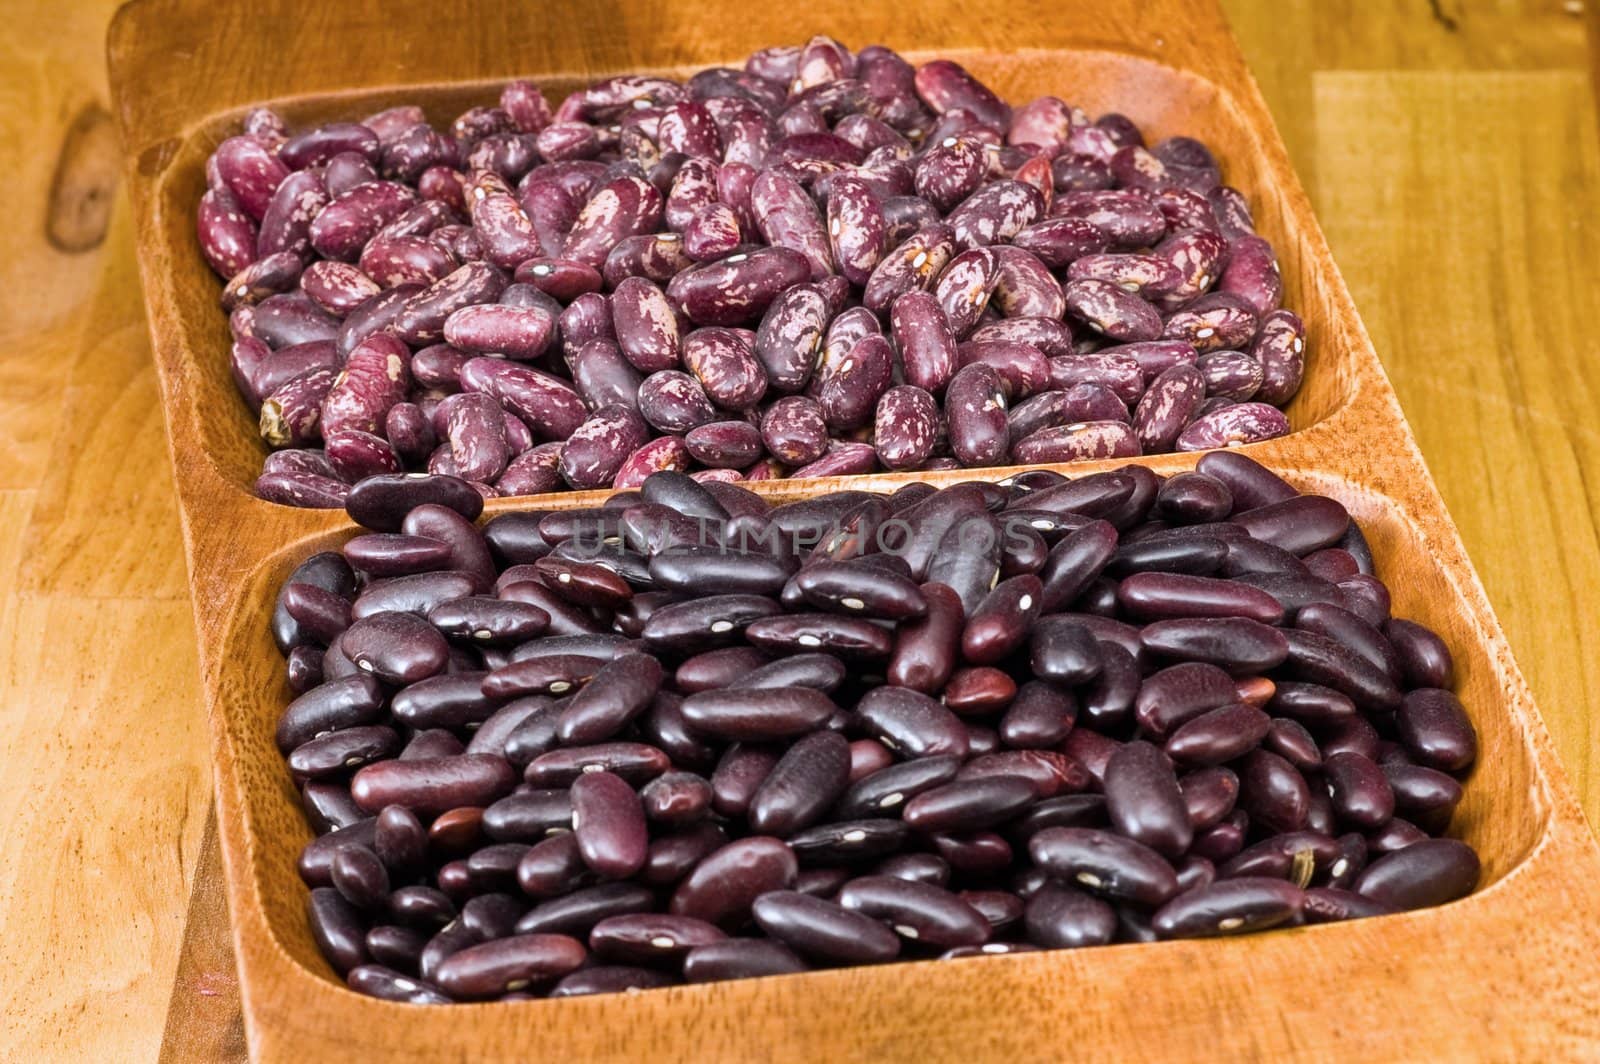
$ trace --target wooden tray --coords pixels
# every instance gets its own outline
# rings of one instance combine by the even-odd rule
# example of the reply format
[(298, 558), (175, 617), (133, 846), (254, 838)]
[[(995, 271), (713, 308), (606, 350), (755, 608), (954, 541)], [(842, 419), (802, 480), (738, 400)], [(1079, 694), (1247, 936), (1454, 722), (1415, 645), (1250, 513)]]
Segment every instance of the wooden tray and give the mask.
[[(1210, 3), (1164, 0), (1108, 8), (1104, 0), (937, 0), (912, 6), (817, 0), (801, 5), (746, 5), (725, 0), (550, 4), (353, 0), (331, 5), (214, 5), (195, 0), (137, 0), (112, 25), (109, 54), (182, 512), (214, 749), (223, 851), (251, 1054), (258, 1059), (700, 1059), (1168, 1058), (1549, 1057), (1591, 1055), (1600, 1039), (1600, 857), (1527, 690), (1428, 474), (1262, 103), (1219, 14)], [(275, 507), (248, 494), (261, 454), (226, 370), (226, 325), (191, 232), (205, 156), (249, 104), (272, 100), (293, 122), (358, 115), (390, 100), (418, 101), (446, 119), (512, 76), (533, 76), (555, 92), (609, 72), (685, 71), (823, 31), (858, 47), (872, 42), (959, 59), (1012, 101), (1052, 92), (1092, 110), (1123, 110), (1154, 136), (1186, 131), (1212, 144), (1280, 253), (1289, 304), (1307, 320), (1307, 384), (1289, 409), (1293, 435), (1247, 449), (1302, 487), (1342, 498), (1365, 527), (1399, 612), (1437, 627), (1457, 654), (1463, 698), (1481, 734), (1482, 758), (1454, 823), (1485, 859), (1484, 886), (1469, 898), (1433, 911), (1221, 941), (1168, 943), (852, 970), (589, 999), (417, 1009), (357, 996), (339, 983), (311, 943), (293, 857), (310, 835), (271, 735), (287, 691), (264, 621), (277, 585), (296, 560), (349, 534), (344, 514)], [(488, 511), (585, 504), (590, 492), (491, 503)], [(845, 485), (821, 480), (761, 485), (780, 500)], [(892, 488), (913, 476), (848, 477), (850, 487)], [(1163, 473), (1192, 466), (1193, 455), (1142, 460)], [(974, 476), (959, 471), (925, 478), (942, 483)], [(1073, 475), (1122, 463), (1061, 467)]]

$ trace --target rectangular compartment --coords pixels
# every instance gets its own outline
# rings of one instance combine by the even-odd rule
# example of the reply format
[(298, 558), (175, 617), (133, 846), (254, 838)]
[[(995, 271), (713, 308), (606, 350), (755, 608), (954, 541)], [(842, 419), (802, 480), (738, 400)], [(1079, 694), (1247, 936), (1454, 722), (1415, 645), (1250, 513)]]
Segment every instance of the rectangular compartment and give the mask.
[[(116, 19), (108, 48), (182, 510), (216, 768), (219, 823), (249, 1045), (254, 1059), (738, 1059), (1031, 1059), (1064, 1054), (1115, 1059), (1545, 1058), (1591, 1056), (1600, 1037), (1600, 858), (1530, 697), (1434, 488), (1256, 90), (1214, 4), (1168, 0), (1110, 5), (1100, 0), (988, 0), (877, 6), (844, 0), (753, 7), (722, 0), (545, 4), (357, 0), (310, 9), (274, 1), (222, 8), (196, 0), (135, 0)], [(283, 702), (282, 665), (263, 628), (271, 593), (295, 559), (349, 529), (344, 515), (277, 508), (247, 494), (260, 455), (226, 371), (215, 283), (193, 247), (192, 214), (206, 152), (247, 105), (276, 99), (292, 119), (361, 113), (383, 100), (421, 98), (447, 116), (505, 79), (524, 75), (559, 89), (614, 70), (687, 70), (816, 33), (958, 58), (1012, 99), (1041, 91), (1129, 113), (1156, 133), (1183, 130), (1211, 138), (1281, 252), (1289, 296), (1312, 330), (1307, 385), (1289, 412), (1297, 432), (1249, 452), (1302, 486), (1340, 496), (1365, 525), (1399, 609), (1439, 628), (1459, 658), (1462, 696), (1482, 736), (1483, 756), (1455, 825), (1485, 856), (1485, 887), (1448, 907), (1374, 920), (1210, 942), (1179, 942), (842, 971), (591, 999), (421, 1009), (365, 999), (337, 985), (309, 939), (293, 857), (309, 834), (270, 734)], [(571, 494), (490, 503), (489, 511), (586, 502)], [(816, 481), (763, 486), (779, 497), (842, 486)], [(1192, 465), (1192, 456), (1160, 456), (1144, 463), (1164, 473)], [(848, 486), (890, 488), (908, 478), (879, 474)], [(1122, 464), (1106, 461), (1063, 468), (1072, 476)], [(973, 475), (962, 470), (926, 479), (947, 484)]]
[[(1215, 150), (1230, 183), (1238, 184), (1250, 199), (1259, 229), (1277, 248), (1285, 284), (1284, 305), (1301, 314), (1307, 326), (1306, 382), (1286, 410), (1296, 434), (1324, 424), (1375, 386), (1375, 362), (1362, 332), (1342, 310), (1343, 287), (1273, 127), (1253, 114), (1241, 90), (1152, 58), (1098, 48), (1024, 48), (1009, 52), (956, 47), (907, 49), (907, 56), (918, 62), (941, 56), (958, 60), (1008, 101), (1020, 103), (1046, 93), (1060, 96), (1094, 114), (1120, 110), (1135, 120), (1150, 141), (1180, 133), (1199, 137)], [(205, 189), (204, 162), (216, 145), (237, 131), (244, 107), (205, 114), (174, 143), (151, 178), (154, 238), (161, 246), (161, 276), (146, 262), (146, 284), (167, 309), (157, 330), (157, 350), (166, 375), (185, 382), (179, 410), (168, 410), (175, 440), (192, 449), (201, 475), (230, 507), (261, 509), (251, 490), (265, 452), (253, 418), (237, 394), (227, 366), (228, 319), (217, 303), (221, 282), (201, 258), (193, 235), (195, 206)], [(496, 100), (501, 81), (478, 81), (282, 96), (250, 102), (272, 105), (295, 128), (335, 120), (353, 120), (399, 102), (421, 104), (435, 124), (444, 125), (464, 109)], [(707, 51), (702, 62), (680, 66), (603, 68), (584, 78), (533, 76), (553, 102), (590, 80), (613, 73), (646, 72), (684, 78), (711, 62), (741, 62), (742, 52)]]

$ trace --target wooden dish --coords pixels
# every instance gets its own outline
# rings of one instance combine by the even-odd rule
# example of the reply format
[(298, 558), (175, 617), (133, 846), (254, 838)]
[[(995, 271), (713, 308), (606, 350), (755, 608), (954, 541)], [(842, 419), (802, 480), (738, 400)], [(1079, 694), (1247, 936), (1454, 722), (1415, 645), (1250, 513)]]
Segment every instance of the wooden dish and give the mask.
[[(1108, 9), (1103, 0), (987, 0), (883, 6), (828, 0), (801, 5), (743, 5), (724, 0), (544, 5), (358, 0), (313, 7), (137, 0), (114, 21), (108, 48), (183, 519), (215, 756), (219, 820), (250, 1051), (256, 1059), (716, 1059), (1105, 1058), (1454, 1057), (1541, 1058), (1590, 1054), (1600, 1033), (1600, 857), (1530, 697), (1421, 458), (1247, 70), (1213, 4), (1166, 0)], [(261, 459), (254, 432), (228, 377), (217, 281), (200, 259), (191, 228), (205, 157), (248, 105), (271, 101), (293, 122), (358, 115), (392, 100), (421, 101), (437, 119), (489, 98), (498, 81), (529, 75), (556, 92), (607, 73), (647, 70), (680, 73), (819, 32), (960, 60), (1010, 100), (1053, 92), (1094, 111), (1123, 110), (1154, 137), (1183, 131), (1206, 139), (1250, 196), (1259, 226), (1279, 250), (1290, 305), (1308, 322), (1307, 383), (1288, 411), (1295, 433), (1247, 450), (1303, 488), (1340, 497), (1365, 527), (1399, 613), (1435, 626), (1457, 654), (1461, 695), (1480, 732), (1482, 754), (1453, 828), (1484, 856), (1484, 885), (1472, 897), (1432, 911), (1220, 941), (1167, 943), (850, 970), (589, 999), (418, 1009), (368, 999), (345, 989), (315, 951), (293, 858), (310, 835), (271, 734), (287, 692), (265, 622), (278, 582), (305, 553), (337, 544), (351, 527), (343, 514), (276, 507), (248, 494)], [(845, 486), (890, 489), (911, 478), (953, 483), (974, 472), (767, 483), (759, 489), (782, 500)], [(491, 502), (489, 512), (586, 504), (594, 492)], [(1162, 473), (1192, 466), (1194, 455), (1140, 460)], [(1060, 468), (1074, 475), (1123, 464), (1105, 461)]]

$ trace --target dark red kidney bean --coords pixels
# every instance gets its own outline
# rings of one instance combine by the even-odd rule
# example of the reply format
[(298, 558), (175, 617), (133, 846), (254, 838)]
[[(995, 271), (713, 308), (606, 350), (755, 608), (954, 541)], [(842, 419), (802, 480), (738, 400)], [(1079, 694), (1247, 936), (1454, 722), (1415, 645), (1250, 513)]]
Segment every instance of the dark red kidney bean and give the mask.
[(1200, 472), (1186, 472), (1175, 475), (1164, 482), (1157, 497), (1156, 508), (1158, 515), (1175, 524), (1206, 524), (1226, 518), (1233, 509), (1233, 497), (1226, 484), (1214, 477)]
[(960, 597), (943, 584), (922, 584), (922, 596), (927, 608), (924, 618), (900, 624), (887, 672), (890, 683), (927, 694), (940, 692), (955, 665), (965, 617)]
[(1471, 847), (1455, 839), (1423, 839), (1394, 852), (1388, 853), (1371, 862), (1356, 878), (1351, 889), (1356, 893), (1381, 904), (1404, 910), (1441, 905), (1466, 895), (1477, 885), (1481, 867), (1479, 858)]
[(1077, 706), (1071, 695), (1041, 681), (1031, 680), (1022, 685), (1016, 697), (1006, 709), (999, 725), (1000, 739), (1006, 745), (1021, 749), (1053, 747), (1065, 739), (1075, 723)]
[(1330, 756), (1324, 761), (1323, 769), (1335, 813), (1344, 821), (1359, 828), (1373, 829), (1381, 826), (1391, 818), (1395, 810), (1395, 796), (1385, 775), (1375, 763), (1359, 754), (1351, 752), (1342, 752)]
[[(481, 941), (503, 938), (511, 934), (517, 921), (527, 908), (526, 902), (512, 894), (503, 892), (492, 892), (474, 895), (461, 905), (461, 923), (475, 933)], [(513, 888), (517, 860), (529, 847), (518, 844), (484, 847), (470, 855), (465, 862), (472, 877), (474, 889), (484, 889), (484, 884), (492, 880)]]
[(537, 904), (518, 919), (514, 929), (517, 934), (559, 934), (586, 937), (596, 924), (609, 917), (645, 912), (654, 904), (654, 893), (647, 888), (633, 883), (604, 883), (595, 886), (582, 888), (562, 897), (554, 898)]
[(341, 728), (375, 723), (380, 719), (384, 697), (382, 687), (367, 674), (329, 681), (302, 695), (288, 706), (280, 718), (275, 734), (275, 740), (281, 752), (286, 754), (320, 734)]
[(421, 733), (431, 729), (475, 726), (491, 714), (496, 704), (480, 692), (484, 672), (475, 671), (435, 676), (408, 686), (395, 694), (391, 702), (391, 710), (397, 720)]
[(1338, 583), (1339, 591), (1344, 594), (1346, 606), (1373, 626), (1381, 628), (1390, 618), (1390, 598), (1388, 590), (1383, 583), (1365, 573)]
[(302, 850), (296, 864), (296, 869), (302, 880), (309, 887), (328, 887), (332, 885), (331, 868), (333, 859), (340, 850), (351, 846), (370, 847), (374, 844), (376, 822), (374, 818), (361, 817), (335, 831), (330, 831), (310, 841)]
[(1295, 881), (1301, 886), (1315, 874), (1325, 871), (1330, 872), (1345, 854), (1338, 840), (1314, 831), (1294, 831), (1274, 835), (1246, 849), (1222, 865), (1220, 872), (1223, 878), (1258, 876)]
[(1174, 869), (1155, 851), (1131, 839), (1093, 828), (1049, 827), (1032, 834), (1028, 846), (1030, 855), (1038, 866), (1050, 875), (1075, 884), (1105, 897), (1153, 907), (1162, 904), (1177, 892), (1178, 886)]
[(649, 913), (636, 913), (610, 917), (597, 923), (588, 936), (590, 949), (601, 958), (647, 965), (680, 966), (684, 956), (694, 948), (726, 939), (724, 932), (708, 922), (685, 915)]
[(1306, 890), (1303, 897), (1303, 913), (1307, 923), (1312, 924), (1334, 922), (1388, 915), (1396, 911), (1393, 907), (1344, 889), (1329, 887), (1320, 887)]
[(1057, 883), (1047, 882), (1027, 901), (1024, 916), (1025, 935), (1030, 943), (1043, 949), (1070, 949), (1109, 943), (1117, 931), (1117, 916), (1112, 906), (1088, 893)]
[(439, 964), (436, 979), (441, 989), (454, 998), (467, 1000), (486, 999), (540, 985), (576, 970), (584, 963), (587, 953), (582, 943), (566, 935), (542, 934), (523, 934), (473, 945), (456, 952)]
[(650, 575), (656, 586), (663, 589), (706, 595), (753, 595), (776, 594), (791, 576), (791, 567), (782, 560), (760, 554), (735, 552), (719, 546), (701, 546), (676, 546), (653, 555), (649, 564)]
[(1211, 617), (1245, 617), (1270, 625), (1283, 621), (1284, 610), (1272, 596), (1263, 591), (1235, 581), (1179, 573), (1144, 572), (1130, 575), (1121, 581), (1117, 593), (1118, 603), (1126, 614), (1141, 620)]
[(1201, 832), (1219, 823), (1233, 811), (1240, 787), (1238, 776), (1231, 770), (1219, 766), (1193, 771), (1180, 778), (1179, 784), (1191, 823), (1197, 832)]
[(1314, 684), (1279, 681), (1268, 707), (1274, 712), (1291, 717), (1305, 724), (1316, 726), (1352, 719), (1357, 713), (1354, 702), (1347, 696), (1334, 689)]
[(992, 929), (988, 920), (959, 896), (937, 885), (884, 875), (875, 875), (852, 879), (839, 892), (838, 903), (845, 908), (883, 922), (903, 938), (941, 948), (979, 945), (988, 940)]
[(788, 890), (771, 891), (755, 899), (752, 910), (756, 922), (765, 933), (802, 954), (827, 963), (842, 964), (881, 963), (895, 959), (899, 952), (899, 940), (896, 934), (877, 920), (833, 902)]
[(402, 805), (418, 815), (433, 815), (464, 806), (485, 806), (510, 792), (515, 782), (514, 772), (504, 757), (476, 754), (460, 756), (384, 762), (369, 765), (357, 772), (351, 781), (351, 795), (362, 808), (375, 813), (390, 805)]
[[(678, 689), (686, 693), (739, 685), (740, 680), (767, 664), (768, 660), (764, 654), (752, 647), (732, 647), (703, 652), (684, 661), (676, 670), (674, 681)], [(839, 681), (843, 679), (842, 665), (839, 672)]]
[(311, 890), (308, 901), (308, 915), (314, 940), (322, 954), (337, 971), (343, 974), (367, 962), (368, 956), (365, 944), (365, 926), (359, 911), (344, 899), (337, 890), (329, 887), (318, 887)]
[(1303, 772), (1322, 768), (1323, 755), (1314, 737), (1300, 722), (1289, 718), (1274, 718), (1262, 743), (1264, 748), (1283, 757)]
[(802, 649), (827, 651), (849, 659), (886, 660), (893, 649), (892, 632), (870, 620), (825, 613), (797, 613), (779, 617), (765, 617), (752, 622), (745, 628), (745, 636), (753, 645), (777, 653), (792, 653)]
[(332, 883), (344, 899), (357, 909), (370, 910), (380, 909), (386, 904), (390, 889), (389, 875), (385, 865), (371, 849), (359, 846), (348, 846), (335, 851), (330, 867)]
[(736, 689), (779, 689), (798, 686), (830, 692), (842, 684), (847, 677), (847, 669), (843, 662), (829, 654), (817, 653), (801, 653), (787, 656), (752, 669), (724, 686)]
[(943, 886), (948, 882), (951, 870), (947, 862), (934, 854), (922, 853), (902, 853), (885, 858), (874, 867), (874, 874), (917, 883)]
[[(1196, 470), (1222, 481), (1234, 498), (1237, 513), (1242, 513), (1285, 502), (1298, 496), (1296, 489), (1260, 464), (1243, 455), (1228, 451), (1219, 451), (1202, 456), (1196, 466)], [(1329, 517), (1329, 513), (1321, 513), (1323, 518)]]
[(373, 533), (354, 537), (345, 543), (342, 552), (354, 567), (372, 577), (393, 577), (447, 568), (452, 551), (448, 543), (430, 537), (412, 536), (396, 533)]
[(1305, 898), (1300, 888), (1280, 880), (1257, 877), (1240, 877), (1222, 880), (1182, 894), (1165, 904), (1153, 915), (1152, 924), (1160, 938), (1208, 937), (1257, 931), (1291, 922), (1299, 917)]
[(576, 835), (571, 832), (563, 832), (549, 837), (531, 847), (520, 858), (516, 873), (518, 884), (525, 893), (536, 899), (558, 897), (593, 882), (594, 876), (582, 860)]
[(564, 745), (587, 745), (612, 738), (649, 705), (663, 679), (662, 665), (654, 658), (645, 654), (631, 653), (618, 658), (603, 666), (573, 697), (561, 713), (556, 726), (557, 737)]
[(1395, 810), (1420, 823), (1430, 822), (1443, 828), (1461, 797), (1461, 786), (1454, 778), (1441, 771), (1420, 766), (1400, 764), (1384, 764), (1381, 769), (1391, 788)]
[(1103, 656), (1099, 648), (1099, 643), (1087, 628), (1071, 619), (1063, 617), (1052, 617), (1042, 620), (1033, 630), (1029, 643), (1030, 665), (1038, 678), (1066, 687), (1073, 687), (1094, 679), (1103, 667)]
[(807, 563), (794, 577), (795, 585), (806, 603), (819, 608), (849, 614), (894, 620), (922, 617), (927, 611), (927, 602), (919, 586), (907, 577), (894, 572), (851, 561), (825, 561)]
[(1475, 730), (1460, 701), (1449, 691), (1432, 688), (1419, 688), (1406, 694), (1395, 719), (1397, 733), (1407, 751), (1422, 765), (1448, 772), (1460, 773), (1470, 767), (1477, 757), (1477, 738)]
[(1428, 841), (1429, 835), (1413, 823), (1396, 816), (1377, 831), (1369, 833), (1364, 839), (1369, 853), (1373, 855), (1385, 855), (1395, 853), (1423, 841)]
[(810, 688), (758, 691), (730, 689), (699, 692), (684, 699), (682, 710), (685, 719), (696, 731), (718, 738), (749, 741), (774, 740), (802, 735), (821, 727), (838, 708), (825, 693)]
[(670, 912), (692, 917), (732, 930), (749, 921), (752, 905), (757, 898), (772, 891), (789, 889), (795, 883), (799, 865), (790, 847), (777, 839), (758, 835), (745, 838), (722, 847), (701, 860), (677, 888), (670, 902)]
[(962, 668), (953, 673), (946, 685), (943, 697), (946, 705), (954, 711), (965, 716), (984, 716), (1002, 709), (1012, 701), (1017, 689), (1015, 681), (1004, 670), (987, 666)]
[(341, 641), (342, 650), (358, 668), (391, 683), (408, 684), (438, 673), (444, 668), (449, 656), (448, 646), (438, 631), (413, 613), (385, 612), (361, 618), (345, 631)]
[(490, 672), (483, 680), (482, 692), (492, 698), (505, 698), (531, 694), (561, 696), (587, 684), (611, 659), (585, 654), (563, 653), (544, 655), (512, 661)]
[(1103, 797), (1097, 794), (1071, 794), (1040, 800), (1014, 822), (1010, 830), (1013, 837), (1022, 843), (1047, 827), (1104, 827), (1106, 823)]
[(949, 754), (964, 757), (970, 748), (967, 729), (950, 710), (926, 695), (908, 688), (886, 686), (872, 689), (857, 704), (856, 711), (859, 722), (872, 736), (907, 758), (921, 758)]
[(1229, 617), (1225, 618), (1193, 618), (1159, 621), (1145, 626), (1140, 632), (1143, 647), (1160, 656), (1179, 657), (1217, 665), (1237, 673), (1255, 673), (1269, 670), (1284, 662), (1289, 656), (1289, 634), (1248, 618)]
[(806, 964), (786, 946), (772, 940), (739, 938), (709, 943), (694, 948), (684, 957), (683, 970), (685, 980), (690, 983), (705, 983), (808, 971)]
[(1307, 784), (1303, 776), (1285, 759), (1268, 751), (1257, 749), (1246, 756), (1239, 769), (1241, 785), (1240, 806), (1251, 816), (1251, 821), (1276, 832), (1300, 831), (1305, 827), (1310, 798)]
[(427, 618), (442, 634), (477, 645), (497, 647), (518, 645), (542, 633), (549, 625), (549, 615), (534, 605), (475, 596), (441, 603), (428, 611)]
[(850, 768), (850, 744), (841, 734), (824, 730), (800, 739), (786, 751), (752, 796), (747, 814), (751, 830), (765, 835), (788, 836), (814, 823), (823, 816), (844, 791), (848, 783)]
[(490, 838), (503, 842), (536, 842), (553, 835), (572, 830), (572, 805), (568, 791), (548, 789), (515, 792), (484, 808), (481, 827)]
[(1254, 538), (1302, 556), (1338, 543), (1350, 525), (1350, 517), (1343, 505), (1329, 498), (1313, 495), (1301, 495), (1237, 512), (1228, 520), (1245, 528)]
[(774, 599), (750, 595), (715, 595), (657, 609), (651, 616), (642, 633), (643, 641), (654, 649), (680, 651), (738, 640), (752, 622), (781, 612), (781, 606)]
[(326, 650), (312, 645), (304, 645), (293, 648), (289, 653), (286, 660), (286, 680), (290, 688), (297, 695), (304, 693), (324, 681), (323, 660), (326, 656)]
[(710, 779), (713, 793), (712, 807), (723, 816), (744, 816), (756, 791), (778, 762), (778, 755), (767, 748), (736, 743), (726, 749)]
[(626, 965), (601, 965), (573, 972), (562, 978), (548, 993), (548, 998), (559, 998), (635, 991), (676, 985), (678, 980), (668, 973)]
[(1104, 773), (1104, 788), (1111, 825), (1120, 833), (1169, 857), (1177, 857), (1187, 850), (1192, 838), (1192, 830), (1187, 809), (1170, 761), (1156, 746), (1141, 740), (1124, 745), (1111, 755)]
[(1037, 796), (1034, 785), (1028, 779), (1011, 775), (996, 775), (956, 780), (921, 792), (905, 804), (903, 815), (906, 822), (916, 830), (930, 833), (975, 831), (1004, 822), (1031, 804)]
[(680, 882), (701, 859), (727, 842), (726, 832), (716, 824), (707, 822), (699, 824), (676, 833), (658, 836), (652, 843), (645, 867), (638, 876), (642, 882), (655, 887), (670, 887)]
[(344, 506), (352, 519), (365, 527), (382, 532), (398, 532), (408, 512), (429, 503), (447, 507), (471, 522), (482, 513), (484, 498), (463, 480), (454, 477), (412, 473), (368, 477), (351, 490)]
[(630, 786), (619, 777), (609, 772), (583, 773), (572, 785), (573, 827), (578, 843), (580, 855), (587, 866), (604, 877), (614, 879), (628, 878), (645, 864), (649, 839), (643, 810), (638, 797)]
[(1394, 680), (1400, 680), (1402, 668), (1399, 656), (1392, 644), (1379, 630), (1349, 611), (1329, 603), (1313, 602), (1300, 607), (1295, 618), (1295, 626), (1336, 641), (1355, 651)]
[(1321, 745), (1325, 757), (1344, 751), (1353, 751), (1374, 760), (1378, 759), (1380, 740), (1378, 734), (1371, 723), (1364, 716), (1353, 716), (1338, 721), (1321, 729)]
[(1105, 521), (1095, 520), (1082, 525), (1056, 543), (1039, 575), (1043, 586), (1041, 608), (1045, 615), (1056, 612), (1076, 599), (1103, 570), (1115, 553), (1118, 537), (1115, 528)]
[(899, 811), (911, 799), (924, 792), (947, 783), (955, 778), (960, 763), (956, 755), (936, 755), (891, 765), (853, 783), (839, 800), (835, 812), (840, 818), (851, 819)]
[(1379, 709), (1394, 709), (1400, 706), (1402, 694), (1390, 678), (1379, 668), (1345, 645), (1311, 632), (1289, 629), (1282, 633), (1288, 647), (1287, 664), (1296, 678), (1334, 688), (1354, 699), (1358, 705), (1364, 705)]
[(1165, 746), (1166, 753), (1184, 763), (1210, 766), (1219, 765), (1244, 755), (1257, 746), (1267, 737), (1272, 719), (1258, 708), (1244, 704), (1234, 704), (1207, 711), (1183, 724), (1173, 731)]

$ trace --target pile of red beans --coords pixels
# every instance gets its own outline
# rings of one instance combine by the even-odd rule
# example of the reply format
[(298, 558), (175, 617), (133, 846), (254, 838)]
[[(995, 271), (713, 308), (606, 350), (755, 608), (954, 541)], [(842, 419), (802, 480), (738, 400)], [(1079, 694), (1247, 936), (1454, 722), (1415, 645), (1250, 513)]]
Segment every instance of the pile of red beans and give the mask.
[(1450, 902), (1477, 885), (1479, 857), (1447, 832), (1478, 738), (1454, 693), (1451, 652), (1429, 628), (1394, 616), (1362, 534), (1340, 502), (1297, 490), (1238, 452), (1215, 451), (1166, 480), (1138, 465), (1073, 479), (1033, 470), (999, 484), (909, 485), (889, 496), (849, 490), (774, 507), (742, 486), (661, 471), (595, 509), (502, 513), (478, 527), (482, 496), (458, 477), (379, 475), (352, 488), (347, 509), (368, 530), (300, 565), (283, 585), (271, 623), (296, 693), (275, 734), (317, 836), (299, 858), (314, 936), (331, 965), (362, 993), (417, 1003), (589, 994), (849, 965), (1222, 935), (1358, 918)]
[(197, 218), (200, 249), (221, 278), (232, 330), (231, 371), (270, 449), (255, 491), (272, 502), (337, 508), (362, 478), (411, 470), (461, 477), (488, 498), (571, 488), (632, 488), (660, 469), (721, 481), (1054, 462), (1212, 448), (1282, 436), (1303, 369), (1304, 325), (1286, 309), (1273, 247), (1255, 233), (1247, 203), (1200, 141), (1177, 135), (1150, 146), (1122, 114), (1090, 115), (1048, 95), (1012, 109), (953, 61), (914, 66), (882, 46), (854, 52), (825, 36), (677, 81), (622, 75), (573, 93), (553, 109), (530, 82), (508, 84), (497, 106), (473, 107), (440, 130), (414, 105), (291, 133), (272, 110), (257, 110), (211, 156)]

